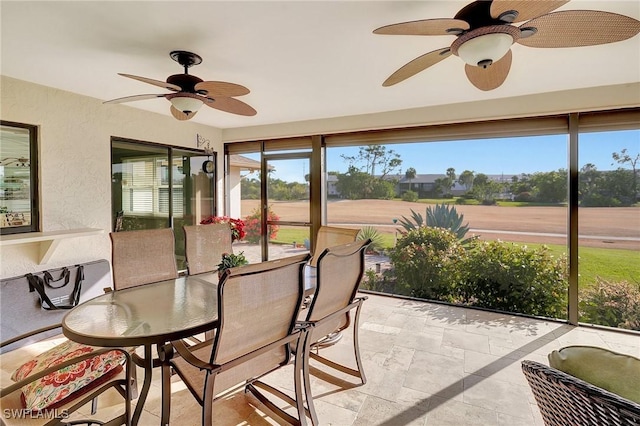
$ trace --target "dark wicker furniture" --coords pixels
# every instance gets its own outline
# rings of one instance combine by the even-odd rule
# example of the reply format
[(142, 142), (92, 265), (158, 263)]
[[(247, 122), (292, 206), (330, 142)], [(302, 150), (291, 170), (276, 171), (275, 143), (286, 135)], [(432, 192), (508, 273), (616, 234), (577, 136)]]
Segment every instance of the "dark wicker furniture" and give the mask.
[(546, 426), (592, 426), (606, 426), (610, 425), (631, 426), (640, 426), (640, 405), (546, 365), (525, 359), (522, 363), (522, 369), (528, 381), (536, 400)]

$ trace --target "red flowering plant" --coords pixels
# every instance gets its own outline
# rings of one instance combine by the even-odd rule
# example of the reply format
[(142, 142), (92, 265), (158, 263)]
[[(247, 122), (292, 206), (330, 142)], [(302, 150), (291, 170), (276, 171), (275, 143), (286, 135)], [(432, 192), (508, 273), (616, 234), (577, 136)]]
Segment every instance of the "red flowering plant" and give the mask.
[[(257, 243), (260, 241), (261, 233), (261, 223), (260, 219), (261, 215), (259, 208), (252, 210), (251, 215), (247, 216), (245, 220), (247, 227), (247, 240), (252, 243)], [(274, 240), (276, 237), (279, 229), (279, 225), (268, 224), (267, 228), (270, 240)], [(272, 211), (271, 206), (268, 206), (267, 221), (278, 221), (280, 217)]]
[(240, 219), (236, 219), (225, 216), (209, 216), (201, 221), (200, 224), (210, 224), (225, 223), (229, 223), (231, 228), (232, 234), (232, 241), (238, 241), (243, 240), (246, 234), (245, 229), (245, 222)]

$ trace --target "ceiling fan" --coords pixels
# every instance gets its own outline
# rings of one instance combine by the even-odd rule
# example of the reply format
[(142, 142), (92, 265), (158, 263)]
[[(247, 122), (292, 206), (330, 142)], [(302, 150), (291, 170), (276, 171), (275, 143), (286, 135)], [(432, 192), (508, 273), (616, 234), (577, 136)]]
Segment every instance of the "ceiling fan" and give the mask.
[[(468, 79), (478, 89), (486, 91), (496, 89), (507, 79), (512, 60), (511, 46), (514, 42), (528, 47), (549, 48), (588, 46), (611, 43), (628, 39), (640, 33), (640, 21), (627, 16), (603, 11), (582, 10), (554, 11), (570, 0), (477, 0), (462, 8), (452, 19), (446, 18), (418, 20), (384, 26), (374, 30), (374, 34), (393, 35), (452, 35), (457, 37), (450, 46), (431, 51), (411, 61), (397, 70), (383, 82), (383, 86), (392, 86), (434, 65), (452, 55), (458, 56), (466, 63), (465, 70)], [(526, 21), (518, 27), (511, 24)]]
[(203, 58), (192, 52), (178, 50), (170, 52), (170, 57), (184, 67), (184, 74), (175, 74), (167, 77), (166, 82), (128, 74), (119, 73), (119, 75), (137, 80), (167, 89), (174, 92), (163, 94), (144, 94), (124, 97), (103, 102), (107, 104), (120, 103), (164, 97), (171, 102), (170, 112), (176, 119), (184, 121), (193, 118), (203, 104), (215, 109), (244, 116), (256, 116), (256, 110), (247, 104), (235, 98), (250, 93), (249, 89), (241, 85), (219, 81), (205, 81), (193, 75), (188, 74), (189, 67), (200, 64)]

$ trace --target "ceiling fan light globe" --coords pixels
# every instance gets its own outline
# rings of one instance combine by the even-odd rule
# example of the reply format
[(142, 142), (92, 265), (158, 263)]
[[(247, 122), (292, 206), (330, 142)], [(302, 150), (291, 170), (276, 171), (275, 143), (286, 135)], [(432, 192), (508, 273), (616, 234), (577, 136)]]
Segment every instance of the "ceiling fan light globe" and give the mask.
[(457, 54), (465, 63), (474, 66), (481, 66), (480, 64), (486, 64), (488, 60), (494, 63), (501, 59), (510, 49), (515, 39), (510, 34), (504, 33), (491, 33), (472, 38), (458, 47)]
[(170, 101), (174, 108), (186, 114), (189, 114), (198, 111), (201, 106), (203, 105), (203, 101), (199, 99), (194, 97), (184, 96), (172, 96)]

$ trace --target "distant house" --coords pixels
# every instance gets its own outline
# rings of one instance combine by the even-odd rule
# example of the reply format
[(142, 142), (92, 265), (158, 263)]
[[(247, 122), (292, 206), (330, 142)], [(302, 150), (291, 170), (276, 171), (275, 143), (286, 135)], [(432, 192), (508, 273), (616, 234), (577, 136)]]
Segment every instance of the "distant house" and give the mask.
[[(436, 188), (436, 180), (446, 178), (446, 174), (416, 174), (415, 178), (409, 179), (404, 175), (397, 175), (393, 177), (399, 180), (396, 186), (396, 193), (400, 196), (407, 191), (411, 190), (417, 193), (419, 197), (424, 198), (433, 195)], [(455, 195), (461, 195), (465, 192), (465, 188), (454, 181), (454, 185), (449, 192)]]

